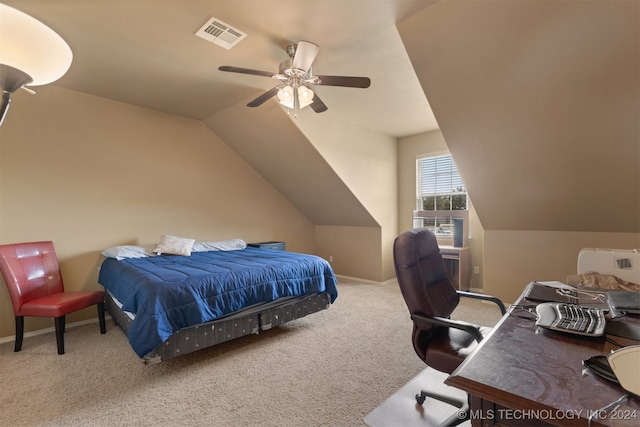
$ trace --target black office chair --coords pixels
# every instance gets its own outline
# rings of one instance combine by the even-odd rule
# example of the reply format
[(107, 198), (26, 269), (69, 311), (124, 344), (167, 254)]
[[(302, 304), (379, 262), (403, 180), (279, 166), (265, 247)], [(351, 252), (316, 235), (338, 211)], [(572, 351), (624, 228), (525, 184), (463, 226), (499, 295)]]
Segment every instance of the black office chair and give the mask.
[[(449, 319), (451, 314), (457, 306), (461, 296), (491, 301), (497, 304), (503, 315), (507, 312), (504, 305), (498, 298), (486, 295), (468, 292), (456, 291), (448, 277), (435, 235), (427, 229), (420, 228), (407, 231), (399, 235), (395, 240), (393, 249), (395, 270), (401, 291), (413, 321), (413, 347), (420, 358), (429, 366), (439, 371), (451, 374), (471, 351), (491, 329), (462, 321)], [(416, 402), (422, 406), (427, 396), (458, 407), (458, 411), (440, 425), (454, 426), (469, 419), (469, 399), (463, 401), (447, 396), (422, 390), (416, 397)], [(460, 412), (467, 413), (466, 417), (459, 416)]]

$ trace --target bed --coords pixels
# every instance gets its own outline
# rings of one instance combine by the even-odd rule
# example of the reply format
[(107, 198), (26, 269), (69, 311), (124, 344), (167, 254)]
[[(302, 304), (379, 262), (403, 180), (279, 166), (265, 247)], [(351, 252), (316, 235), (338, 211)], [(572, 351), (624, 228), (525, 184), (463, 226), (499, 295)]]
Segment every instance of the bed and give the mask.
[(154, 256), (128, 257), (123, 258), (107, 257), (102, 263), (99, 274), (99, 282), (106, 290), (106, 308), (128, 337), (133, 349), (145, 364), (152, 364), (250, 334), (255, 334), (287, 322), (327, 308), (337, 299), (337, 280), (328, 262), (319, 257), (292, 252), (279, 251), (250, 247), (234, 250), (205, 250), (192, 253), (188, 256), (166, 254)]

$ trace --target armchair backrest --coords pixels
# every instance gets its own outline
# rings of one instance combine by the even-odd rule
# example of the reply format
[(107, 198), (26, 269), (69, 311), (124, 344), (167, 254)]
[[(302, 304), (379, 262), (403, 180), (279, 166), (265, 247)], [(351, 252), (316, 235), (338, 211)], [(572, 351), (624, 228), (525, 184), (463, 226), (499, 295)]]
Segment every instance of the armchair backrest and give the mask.
[[(396, 275), (404, 299), (411, 314), (423, 314), (448, 318), (459, 303), (459, 297), (448, 276), (435, 235), (427, 229), (418, 228), (403, 232), (395, 239), (393, 251)], [(423, 332), (428, 332), (437, 327), (425, 322), (415, 326)]]
[(60, 292), (64, 292), (64, 286), (57, 257), (54, 248), (53, 242), (49, 241), (0, 245), (0, 269), (8, 289), (15, 315), (20, 315), (20, 309), (23, 304), (33, 299)]

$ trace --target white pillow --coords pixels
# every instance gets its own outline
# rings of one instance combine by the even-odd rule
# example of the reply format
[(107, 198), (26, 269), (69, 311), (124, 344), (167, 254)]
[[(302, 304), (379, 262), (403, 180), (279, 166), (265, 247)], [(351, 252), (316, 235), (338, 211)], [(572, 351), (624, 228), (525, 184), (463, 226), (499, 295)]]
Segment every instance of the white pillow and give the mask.
[(169, 254), (189, 256), (191, 255), (192, 248), (195, 241), (194, 239), (185, 238), (169, 235), (162, 235), (160, 241), (153, 251), (159, 255), (164, 253)]
[(233, 239), (229, 240), (222, 241), (200, 242), (195, 242), (192, 248), (192, 252), (213, 251), (225, 251), (238, 250), (246, 248), (246, 243), (241, 239)]
[(102, 255), (119, 260), (130, 258), (140, 258), (147, 257), (151, 255), (145, 248), (140, 246), (126, 245), (116, 246), (106, 249), (102, 251)]

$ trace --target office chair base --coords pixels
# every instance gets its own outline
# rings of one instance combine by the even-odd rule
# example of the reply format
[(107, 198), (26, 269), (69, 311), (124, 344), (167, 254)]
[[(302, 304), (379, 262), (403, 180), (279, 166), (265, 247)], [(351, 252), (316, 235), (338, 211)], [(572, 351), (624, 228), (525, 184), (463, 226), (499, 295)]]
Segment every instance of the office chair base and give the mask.
[(425, 401), (427, 397), (429, 397), (445, 403), (449, 404), (458, 408), (457, 412), (449, 417), (438, 426), (441, 427), (451, 427), (456, 426), (470, 419), (470, 409), (468, 400), (462, 400), (440, 394), (423, 390), (415, 396), (417, 404), (422, 405)]

